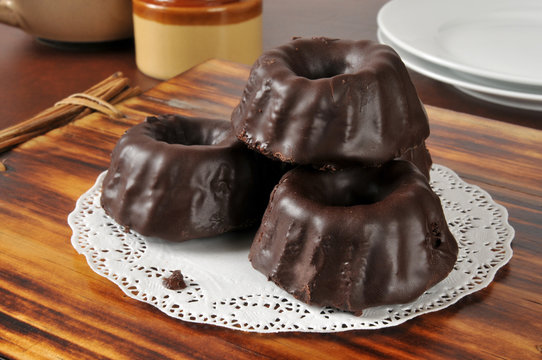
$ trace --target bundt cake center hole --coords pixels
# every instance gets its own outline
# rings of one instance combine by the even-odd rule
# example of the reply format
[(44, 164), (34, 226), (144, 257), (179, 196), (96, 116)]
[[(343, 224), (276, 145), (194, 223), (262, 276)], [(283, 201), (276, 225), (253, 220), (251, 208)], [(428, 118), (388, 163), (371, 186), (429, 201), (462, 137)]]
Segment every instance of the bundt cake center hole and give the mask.
[(337, 206), (344, 207), (360, 205), (369, 205), (380, 201), (390, 194), (395, 189), (395, 184), (389, 182), (385, 183), (381, 183), (374, 181), (370, 177), (358, 176), (350, 176), (347, 174), (324, 174), (320, 180), (306, 185), (306, 194), (315, 201), (327, 206)]
[(292, 68), (295, 74), (298, 76), (306, 78), (310, 80), (316, 80), (320, 79), (331, 78), (338, 75), (349, 73), (348, 66), (343, 62), (335, 61), (337, 62), (313, 63), (299, 63), (295, 64)]
[(331, 78), (337, 75), (340, 75), (342, 72), (337, 69), (333, 67), (326, 67), (328, 68), (317, 69), (318, 71), (314, 73), (308, 73), (307, 76), (303, 76), (311, 80), (314, 80), (327, 78)]
[(231, 140), (231, 126), (227, 121), (210, 119), (184, 117), (179, 115), (167, 114), (167, 115), (147, 117), (145, 121), (148, 124), (145, 131), (147, 136), (156, 141), (163, 142), (172, 145), (183, 145), (187, 146), (198, 145), (209, 146), (216, 145), (220, 145)]

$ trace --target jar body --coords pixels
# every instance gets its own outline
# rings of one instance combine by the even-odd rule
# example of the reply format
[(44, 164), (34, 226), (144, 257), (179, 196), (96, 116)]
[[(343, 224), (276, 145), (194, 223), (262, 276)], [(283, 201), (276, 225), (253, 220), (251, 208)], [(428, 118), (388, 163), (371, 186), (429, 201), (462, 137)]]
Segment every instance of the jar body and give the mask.
[(159, 0), (133, 0), (133, 14), (136, 60), (139, 70), (152, 77), (160, 79), (168, 79), (208, 59), (216, 58), (248, 64), (252, 64), (262, 52), (262, 27), (261, 0), (249, 0), (227, 1), (222, 5), (183, 6), (182, 1), (163, 2), (168, 5), (161, 5)]

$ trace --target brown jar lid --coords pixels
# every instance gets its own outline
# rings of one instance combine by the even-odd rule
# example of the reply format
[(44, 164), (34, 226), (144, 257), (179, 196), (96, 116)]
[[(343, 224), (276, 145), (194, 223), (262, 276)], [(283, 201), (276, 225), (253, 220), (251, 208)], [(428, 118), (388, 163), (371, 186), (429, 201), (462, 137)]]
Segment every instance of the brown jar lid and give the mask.
[(133, 0), (133, 13), (140, 17), (165, 24), (178, 25), (218, 25), (233, 24), (243, 22), (253, 18), (261, 14), (262, 10), (262, 4), (261, 0)]

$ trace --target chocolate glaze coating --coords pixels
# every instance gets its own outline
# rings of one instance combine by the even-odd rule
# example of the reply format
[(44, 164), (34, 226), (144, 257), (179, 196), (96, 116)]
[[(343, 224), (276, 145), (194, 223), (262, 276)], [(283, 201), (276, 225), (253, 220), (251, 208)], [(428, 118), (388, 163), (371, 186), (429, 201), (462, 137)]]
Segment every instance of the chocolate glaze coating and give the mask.
[(403, 153), (397, 160), (404, 160), (412, 162), (420, 171), (425, 176), (427, 180), (430, 180), (430, 171), (432, 164), (432, 159), (430, 154), (426, 146), (425, 141), (420, 145), (412, 148)]
[(289, 162), (312, 165), (323, 168), (337, 168), (354, 162), (375, 165), (397, 158), (410, 148), (420, 145), (429, 134), (429, 127), (426, 114), (403, 63), (394, 50), (387, 46), (368, 41), (356, 41), (317, 38), (313, 39), (299, 39), (264, 53), (253, 66), (241, 100), (232, 115), (232, 121), (237, 137), (265, 155)]
[(176, 115), (165, 115), (157, 117), (151, 117), (127, 131), (118, 142), (112, 154), (109, 170), (103, 182), (101, 203), (105, 211), (119, 223), (144, 235), (175, 241), (216, 235), (232, 230), (254, 225), (260, 220), (268, 201), (270, 192), (282, 174), (279, 164), (250, 150), (232, 134), (230, 121), (184, 117)]
[(426, 290), (447, 276), (454, 266), (457, 256), (458, 246), (446, 223), (439, 198), (431, 189), (427, 180), (411, 162), (400, 160), (394, 160), (379, 167), (369, 168), (350, 168), (332, 172), (322, 172), (300, 167), (286, 173), (272, 193), (270, 202), (251, 248), (249, 257), (253, 266), (282, 288), (306, 303), (332, 307), (360, 314), (366, 308), (379, 305), (405, 303), (414, 300)]

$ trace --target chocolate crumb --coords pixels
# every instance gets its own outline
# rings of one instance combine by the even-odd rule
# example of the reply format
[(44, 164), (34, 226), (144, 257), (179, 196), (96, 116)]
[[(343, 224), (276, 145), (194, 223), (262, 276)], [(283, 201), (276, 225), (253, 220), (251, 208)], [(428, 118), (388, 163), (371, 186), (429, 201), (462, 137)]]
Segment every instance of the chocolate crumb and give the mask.
[(163, 279), (163, 283), (165, 287), (171, 290), (180, 290), (186, 288), (187, 286), (185, 282), (182, 274), (180, 270), (176, 270), (172, 272), (171, 276), (168, 277)]

